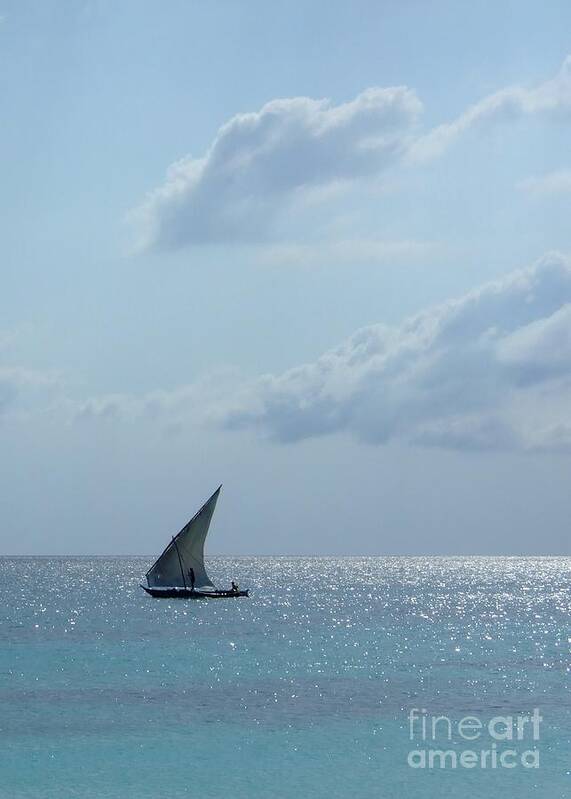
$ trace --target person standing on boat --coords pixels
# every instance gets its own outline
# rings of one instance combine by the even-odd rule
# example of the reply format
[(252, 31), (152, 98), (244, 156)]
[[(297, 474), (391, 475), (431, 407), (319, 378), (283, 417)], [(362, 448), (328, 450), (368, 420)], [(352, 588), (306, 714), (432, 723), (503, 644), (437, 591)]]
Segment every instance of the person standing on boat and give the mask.
[(195, 574), (194, 570), (191, 566), (188, 570), (188, 575), (190, 579), (191, 583), (191, 588), (194, 592), (195, 584)]

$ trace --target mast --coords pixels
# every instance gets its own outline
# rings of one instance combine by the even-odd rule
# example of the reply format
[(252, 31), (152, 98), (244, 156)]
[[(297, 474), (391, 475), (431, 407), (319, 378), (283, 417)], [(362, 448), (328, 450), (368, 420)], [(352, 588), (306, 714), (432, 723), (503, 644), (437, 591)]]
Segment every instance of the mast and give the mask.
[(176, 549), (182, 576), (184, 588), (186, 589), (186, 583), (184, 571), (181, 557), (179, 549), (176, 541), (176, 537), (173, 536), (173, 542)]

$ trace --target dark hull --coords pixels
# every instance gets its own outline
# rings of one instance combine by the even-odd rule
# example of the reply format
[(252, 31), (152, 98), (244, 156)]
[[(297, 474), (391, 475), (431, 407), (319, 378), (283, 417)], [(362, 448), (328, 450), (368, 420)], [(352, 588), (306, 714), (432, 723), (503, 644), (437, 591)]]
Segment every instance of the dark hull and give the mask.
[(241, 590), (237, 591), (231, 590), (219, 590), (211, 592), (200, 591), (187, 588), (152, 588), (141, 585), (145, 592), (155, 598), (198, 599), (232, 598), (241, 597), (248, 597), (248, 590)]

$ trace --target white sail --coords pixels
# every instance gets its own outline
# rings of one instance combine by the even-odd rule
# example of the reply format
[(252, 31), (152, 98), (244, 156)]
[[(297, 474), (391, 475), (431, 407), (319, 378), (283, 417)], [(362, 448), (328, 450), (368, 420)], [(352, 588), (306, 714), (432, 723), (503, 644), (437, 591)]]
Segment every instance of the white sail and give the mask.
[(191, 587), (192, 582), (190, 569), (194, 571), (194, 587), (198, 590), (216, 590), (207, 574), (204, 563), (204, 545), (221, 487), (221, 485), (195, 515), (173, 539), (147, 573), (148, 587)]

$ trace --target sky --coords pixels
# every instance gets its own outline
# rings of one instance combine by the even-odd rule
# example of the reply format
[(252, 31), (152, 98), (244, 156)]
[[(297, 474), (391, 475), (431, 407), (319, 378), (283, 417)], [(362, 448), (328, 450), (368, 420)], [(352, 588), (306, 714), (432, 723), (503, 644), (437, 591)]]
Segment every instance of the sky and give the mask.
[(149, 0), (0, 0), (0, 277), (0, 554), (156, 554), (221, 482), (224, 486), (208, 545), (211, 555), (570, 554), (571, 380), (571, 6), (564, 0), (466, 3), (411, 0), (364, 2), (156, 2)]

